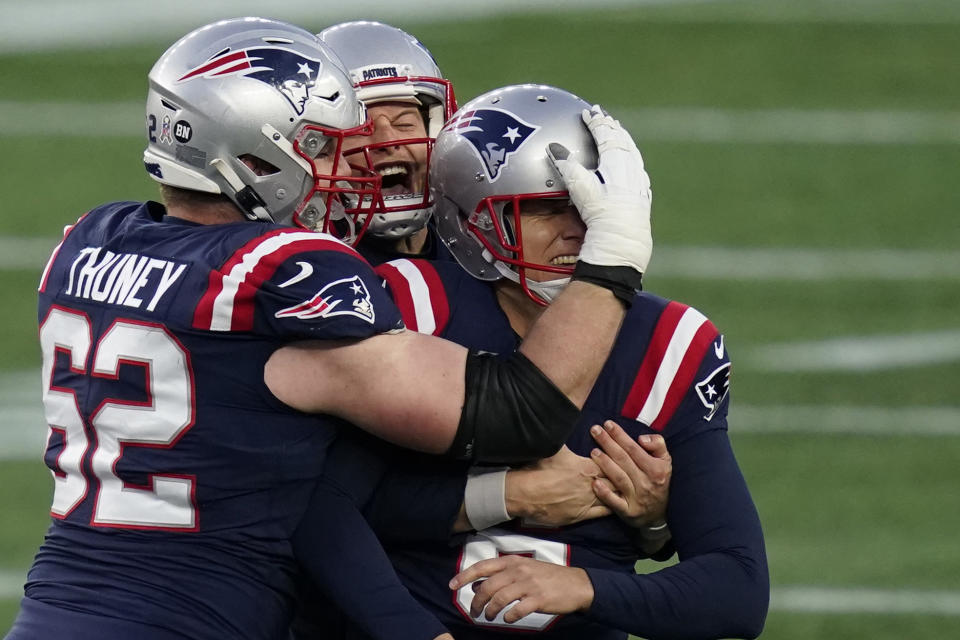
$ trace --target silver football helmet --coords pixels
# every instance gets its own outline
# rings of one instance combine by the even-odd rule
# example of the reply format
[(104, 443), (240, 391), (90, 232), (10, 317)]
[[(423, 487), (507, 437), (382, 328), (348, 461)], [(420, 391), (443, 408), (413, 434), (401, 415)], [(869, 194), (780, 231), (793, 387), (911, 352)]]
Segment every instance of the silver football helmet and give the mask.
[[(155, 180), (179, 188), (227, 195), (249, 219), (297, 225), (310, 229), (335, 233), (351, 243), (359, 237), (358, 223), (379, 199), (379, 175), (355, 176), (341, 160), (344, 136), (369, 134), (372, 129), (344, 68), (314, 34), (287, 23), (249, 16), (212, 23), (186, 35), (167, 50), (150, 71), (146, 112), (149, 143), (143, 155), (146, 168)], [(322, 170), (332, 160), (329, 171)]]
[[(526, 259), (517, 232), (520, 226), (520, 203), (529, 199), (569, 199), (564, 183), (547, 155), (547, 145), (558, 142), (570, 151), (570, 157), (592, 171), (598, 166), (598, 152), (592, 136), (582, 121), (581, 113), (591, 105), (569, 92), (551, 86), (527, 84), (504, 87), (488, 92), (463, 105), (447, 123), (437, 138), (430, 168), (430, 183), (435, 203), (434, 213), (440, 237), (460, 264), (475, 277), (490, 281), (505, 277), (519, 283), (531, 298), (540, 303), (549, 302), (567, 284), (573, 265), (537, 264)], [(526, 277), (526, 269), (557, 273), (556, 279), (538, 283)]]
[(351, 163), (381, 173), (384, 181), (384, 212), (374, 215), (367, 232), (382, 238), (400, 238), (410, 235), (424, 226), (430, 216), (431, 204), (426, 178), (426, 167), (422, 167), (422, 179), (415, 177), (418, 167), (408, 167), (391, 159), (385, 149), (407, 145), (425, 145), (427, 165), (434, 141), (444, 123), (457, 108), (451, 83), (444, 79), (432, 55), (416, 38), (401, 29), (376, 21), (353, 21), (331, 26), (317, 35), (333, 49), (348, 69), (359, 98), (368, 106), (383, 102), (408, 102), (417, 106), (425, 120), (426, 136), (400, 139), (369, 144), (347, 153)]

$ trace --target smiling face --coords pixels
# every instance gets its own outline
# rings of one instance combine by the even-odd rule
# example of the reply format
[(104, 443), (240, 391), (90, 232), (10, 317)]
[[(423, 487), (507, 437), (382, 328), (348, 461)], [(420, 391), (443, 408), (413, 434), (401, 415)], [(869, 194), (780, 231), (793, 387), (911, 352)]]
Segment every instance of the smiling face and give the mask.
[[(577, 211), (567, 200), (547, 199), (522, 200), (520, 207), (520, 230), (523, 248), (523, 259), (526, 263), (573, 267), (583, 243), (586, 228)], [(546, 281), (561, 278), (560, 274), (527, 268), (524, 272), (527, 278), (534, 281)]]
[[(427, 169), (427, 143), (397, 144), (387, 144), (396, 141), (427, 138), (427, 134), (424, 119), (417, 105), (405, 102), (391, 101), (375, 103), (367, 107), (368, 114), (374, 126), (374, 132), (372, 136), (348, 138), (345, 142), (345, 149), (350, 150), (370, 145), (375, 145), (368, 152), (374, 169), (382, 176), (382, 192), (385, 196), (414, 193), (422, 193)], [(365, 164), (351, 155), (351, 164)]]

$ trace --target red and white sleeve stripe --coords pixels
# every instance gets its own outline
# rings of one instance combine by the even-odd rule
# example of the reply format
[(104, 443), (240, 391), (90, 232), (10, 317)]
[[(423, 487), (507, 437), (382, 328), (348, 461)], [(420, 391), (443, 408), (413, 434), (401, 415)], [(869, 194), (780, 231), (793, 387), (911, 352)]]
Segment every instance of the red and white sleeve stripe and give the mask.
[(283, 229), (274, 231), (254, 238), (239, 249), (227, 260), (221, 268), (210, 273), (208, 288), (201, 298), (194, 313), (193, 326), (199, 329), (217, 331), (248, 331), (253, 329), (255, 296), (262, 283), (270, 278), (284, 261), (294, 254), (310, 251), (336, 251), (360, 257), (356, 251), (328, 234), (305, 231), (295, 231)]
[(641, 422), (656, 430), (662, 430), (673, 416), (690, 387), (705, 354), (719, 333), (713, 324), (697, 310), (677, 302), (670, 302), (661, 315), (621, 413), (625, 416)]
[(395, 303), (400, 311), (406, 327), (424, 334), (438, 335), (444, 330), (449, 320), (449, 303), (443, 283), (435, 268), (428, 262), (421, 260), (398, 259), (380, 265), (375, 270), (388, 284)]

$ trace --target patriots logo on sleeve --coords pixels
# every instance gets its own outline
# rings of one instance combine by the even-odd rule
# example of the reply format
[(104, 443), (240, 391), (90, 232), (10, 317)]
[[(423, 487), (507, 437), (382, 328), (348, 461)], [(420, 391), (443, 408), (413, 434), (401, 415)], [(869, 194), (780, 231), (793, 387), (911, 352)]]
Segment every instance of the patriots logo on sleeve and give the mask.
[(372, 324), (375, 320), (375, 313), (368, 289), (359, 275), (335, 281), (325, 286), (314, 296), (308, 300), (276, 312), (274, 317), (279, 318), (295, 317), (306, 320), (345, 315), (353, 316)]
[(714, 416), (729, 392), (731, 363), (727, 362), (716, 369), (695, 385), (696, 392), (701, 402), (708, 412), (703, 418), (709, 422)]
[(466, 112), (445, 127), (455, 131), (469, 141), (484, 164), (489, 179), (492, 183), (498, 179), (501, 167), (506, 166), (510, 155), (516, 152), (540, 127), (522, 121), (514, 114), (504, 110), (485, 108)]
[(311, 98), (311, 93), (322, 67), (321, 61), (308, 58), (293, 51), (277, 47), (255, 47), (234, 51), (227, 51), (192, 69), (179, 78), (178, 83), (197, 78), (217, 78), (235, 75), (245, 76), (271, 85), (284, 96), (298, 115), (302, 115), (307, 101)]

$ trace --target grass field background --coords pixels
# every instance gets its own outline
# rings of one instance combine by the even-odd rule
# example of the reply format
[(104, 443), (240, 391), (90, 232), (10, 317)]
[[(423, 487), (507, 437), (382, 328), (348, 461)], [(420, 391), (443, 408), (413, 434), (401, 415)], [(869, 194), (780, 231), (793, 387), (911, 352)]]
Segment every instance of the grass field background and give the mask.
[[(461, 103), (485, 90), (510, 83), (539, 82), (557, 85), (604, 105), (634, 133), (653, 179), (656, 247), (647, 289), (698, 306), (724, 333), (734, 364), (731, 438), (764, 522), (774, 595), (764, 637), (771, 640), (944, 638), (960, 636), (960, 196), (957, 186), (960, 167), (960, 8), (939, 0), (824, 2), (757, 1), (653, 3), (610, 9), (556, 11), (453, 20), (392, 21), (421, 37), (455, 85)], [(140, 165), (146, 71), (176, 35), (132, 47), (44, 51), (0, 55), (0, 141), (4, 159), (0, 179), (0, 274), (5, 306), (0, 328), (0, 632), (14, 617), (23, 577), (47, 525), (52, 481), (29, 442), (41, 440), (35, 283), (59, 230), (92, 206), (110, 200), (156, 198), (156, 189)], [(318, 30), (327, 25), (318, 17), (304, 25)]]

